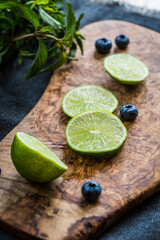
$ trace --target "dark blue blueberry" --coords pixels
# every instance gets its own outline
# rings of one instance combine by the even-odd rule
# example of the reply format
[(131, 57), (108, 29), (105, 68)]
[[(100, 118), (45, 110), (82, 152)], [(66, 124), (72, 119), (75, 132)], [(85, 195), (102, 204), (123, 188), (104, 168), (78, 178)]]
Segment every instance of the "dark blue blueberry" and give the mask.
[(126, 35), (120, 34), (122, 35), (117, 36), (115, 40), (116, 45), (121, 49), (125, 49), (129, 43), (129, 39)]
[(120, 113), (121, 115), (124, 120), (129, 121), (133, 120), (137, 117), (138, 113), (138, 111), (137, 107), (131, 104), (127, 104), (127, 105), (122, 106), (120, 110)]
[(95, 44), (95, 46), (97, 50), (100, 54), (104, 54), (109, 52), (112, 46), (112, 44), (110, 40), (106, 38), (100, 38), (102, 39), (98, 39)]
[(102, 190), (100, 184), (98, 182), (94, 181), (89, 181), (85, 183), (82, 187), (82, 193), (85, 199), (89, 202), (94, 202), (100, 195)]

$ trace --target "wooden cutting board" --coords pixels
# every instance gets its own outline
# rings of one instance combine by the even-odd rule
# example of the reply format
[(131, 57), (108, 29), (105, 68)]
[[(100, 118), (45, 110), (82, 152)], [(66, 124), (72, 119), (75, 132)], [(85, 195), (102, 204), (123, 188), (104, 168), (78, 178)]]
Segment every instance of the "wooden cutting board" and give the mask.
[[(145, 28), (127, 22), (110, 20), (93, 23), (83, 28), (80, 32), (85, 35), (86, 39), (84, 43), (84, 57), (78, 52), (77, 56), (80, 61), (71, 63), (62, 67), (54, 73), (46, 90), (39, 102), (34, 108), (14, 130), (3, 139), (0, 144), (0, 166), (2, 170), (0, 178), (0, 226), (17, 235), (30, 239), (70, 240), (87, 239), (93, 239), (106, 229), (128, 210), (142, 201), (159, 189), (160, 183), (160, 82), (160, 34)], [(119, 100), (119, 104), (115, 114), (119, 117), (119, 111), (121, 106), (128, 103), (135, 104), (139, 110), (139, 114), (136, 120), (132, 122), (124, 122), (128, 132), (127, 140), (118, 155), (110, 159), (97, 159), (77, 156), (66, 143), (65, 134), (65, 128), (69, 118), (62, 112), (61, 105), (62, 98), (66, 92), (75, 87), (81, 86), (87, 84), (95, 84), (100, 85), (112, 91)], [(36, 137), (42, 141), (51, 149), (68, 165), (68, 171), (56, 180), (46, 184), (37, 184), (26, 181), (17, 173), (12, 163), (10, 155), (10, 149), (14, 134), (18, 131), (23, 131)], [(135, 56), (144, 62), (150, 68), (150, 76), (142, 83), (136, 86), (126, 86), (120, 84), (111, 78), (105, 71), (102, 64), (104, 56), (99, 54), (95, 51), (95, 40), (102, 37), (107, 37), (112, 41), (113, 45), (111, 53), (123, 52), (127, 52)], [(81, 188), (85, 181), (90, 179), (94, 179), (102, 185), (102, 194), (97, 202), (93, 204), (87, 203), (82, 197), (81, 192)], [(123, 33), (128, 35), (131, 41), (127, 50), (123, 51), (118, 50), (114, 44), (114, 40), (117, 35)]]

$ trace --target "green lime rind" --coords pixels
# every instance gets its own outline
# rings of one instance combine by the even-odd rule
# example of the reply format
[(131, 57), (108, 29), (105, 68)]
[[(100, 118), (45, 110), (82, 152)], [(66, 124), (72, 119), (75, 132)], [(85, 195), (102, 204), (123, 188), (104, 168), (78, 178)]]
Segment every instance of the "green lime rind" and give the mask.
[(78, 87), (71, 90), (65, 94), (62, 100), (62, 109), (65, 114), (71, 118), (83, 112), (97, 109), (106, 110), (110, 112), (114, 112), (118, 105), (118, 101), (114, 94), (107, 89), (97, 85), (87, 85), (79, 87)]
[(21, 176), (28, 180), (35, 182), (47, 182), (57, 178), (64, 172), (67, 170), (67, 166), (48, 148), (41, 142), (37, 139), (25, 133), (19, 132), (15, 134), (13, 142), (11, 148), (11, 156), (14, 166)]
[(121, 53), (117, 54), (113, 54), (109, 56), (104, 59), (104, 67), (108, 74), (116, 80), (122, 84), (133, 85), (137, 84), (145, 80), (149, 75), (149, 70), (147, 66), (141, 61), (135, 57), (129, 54)]
[(126, 139), (127, 135), (127, 131), (125, 127), (119, 118), (113, 114), (107, 111), (103, 110), (95, 110), (91, 111), (88, 111), (80, 114), (71, 119), (68, 123), (66, 129), (65, 134), (67, 142), (71, 149), (80, 155), (96, 157), (103, 157), (101, 156), (110, 157), (116, 155), (124, 143)]

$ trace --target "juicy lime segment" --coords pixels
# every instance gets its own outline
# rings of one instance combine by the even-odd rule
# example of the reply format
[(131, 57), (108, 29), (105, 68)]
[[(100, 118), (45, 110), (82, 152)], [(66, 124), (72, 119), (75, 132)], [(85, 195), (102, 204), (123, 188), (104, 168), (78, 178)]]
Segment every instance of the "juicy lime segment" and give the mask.
[(69, 117), (73, 117), (83, 112), (93, 110), (99, 109), (106, 110), (110, 112), (112, 112), (116, 109), (118, 105), (118, 101), (114, 94), (110, 92), (110, 91), (100, 86), (92, 85), (85, 85), (87, 86), (78, 87), (69, 91), (64, 97), (62, 101), (62, 108), (65, 114), (69, 116)]
[(123, 144), (127, 136), (127, 132), (125, 127), (118, 117), (106, 111), (100, 110), (92, 110), (94, 111), (89, 111), (78, 115), (70, 120), (67, 125), (66, 130), (66, 137), (68, 145), (79, 154), (94, 156), (101, 156), (105, 155), (109, 157), (115, 155), (120, 148)]
[(118, 81), (123, 84), (136, 84), (144, 80), (148, 77), (149, 73), (148, 67), (142, 62), (138, 59), (128, 54), (120, 53), (118, 54), (113, 54), (109, 56), (104, 59), (104, 67), (105, 69), (108, 73), (110, 75)]
[(27, 134), (22, 132), (18, 132), (15, 136), (11, 147), (11, 156), (13, 163), (20, 174), (23, 177), (29, 180), (36, 182), (47, 182), (51, 180), (55, 179), (60, 176), (63, 172), (67, 170), (67, 166), (49, 149), (41, 142), (37, 139)]

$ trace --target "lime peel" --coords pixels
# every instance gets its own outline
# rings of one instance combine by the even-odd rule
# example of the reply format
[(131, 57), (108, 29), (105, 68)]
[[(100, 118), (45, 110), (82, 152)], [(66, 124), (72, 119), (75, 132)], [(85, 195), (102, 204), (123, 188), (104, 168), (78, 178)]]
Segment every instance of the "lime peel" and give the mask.
[(14, 165), (21, 176), (31, 181), (38, 182), (47, 182), (57, 178), (64, 172), (67, 170), (67, 166), (48, 148), (42, 142), (35, 138), (34, 137), (22, 132), (19, 132), (15, 134), (11, 148), (11, 157)]
[(67, 125), (65, 134), (66, 134), (67, 143), (76, 153), (87, 156), (96, 156), (94, 157), (103, 156), (110, 157), (116, 154), (119, 150), (125, 141), (127, 136), (127, 131), (125, 127), (118, 117), (111, 113), (107, 111), (103, 110), (95, 110), (91, 111), (88, 111), (80, 114), (70, 120)]
[(78, 87), (71, 90), (64, 95), (62, 102), (62, 108), (65, 114), (69, 116), (69, 117), (73, 117), (83, 112), (93, 110), (99, 109), (106, 110), (110, 112), (112, 112), (116, 109), (118, 105), (118, 101), (114, 94), (108, 90), (100, 86), (96, 85), (86, 85), (84, 86)]
[(147, 66), (141, 61), (135, 57), (131, 56), (133, 55), (122, 53), (118, 53), (120, 54), (113, 54), (109, 56), (104, 59), (104, 67), (108, 74), (112, 77), (118, 81), (123, 84), (127, 84), (132, 85), (139, 83), (146, 79), (149, 75), (149, 70)]

